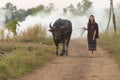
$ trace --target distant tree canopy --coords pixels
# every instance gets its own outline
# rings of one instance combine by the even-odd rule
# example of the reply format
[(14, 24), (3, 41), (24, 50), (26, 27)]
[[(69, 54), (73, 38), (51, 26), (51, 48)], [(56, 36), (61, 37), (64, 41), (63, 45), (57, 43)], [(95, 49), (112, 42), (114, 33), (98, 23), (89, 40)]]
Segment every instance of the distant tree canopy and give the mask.
[(81, 3), (79, 2), (76, 7), (76, 9), (71, 3), (71, 5), (63, 9), (63, 12), (66, 13), (69, 11), (70, 12), (75, 15), (84, 15), (88, 10), (89, 9), (92, 7), (92, 2), (89, 0), (83, 0)]
[(55, 9), (54, 5), (55, 4), (51, 3), (47, 6), (41, 5), (41, 4), (33, 8), (30, 8), (26, 10), (22, 9), (17, 9), (17, 7), (11, 3), (10, 2), (6, 4), (5, 7), (1, 8), (6, 11), (6, 14), (4, 14), (5, 16), (5, 24), (7, 29), (14, 34), (15, 37), (17, 34), (17, 27), (20, 26), (18, 22), (23, 21), (24, 21), (27, 16), (31, 15), (35, 15), (39, 12), (49, 13)]
[(33, 16), (34, 15), (38, 13), (39, 12), (49, 13), (55, 9), (55, 5), (52, 3), (51, 2), (48, 6), (40, 5), (36, 7), (31, 9), (32, 11)]
[[(18, 33), (16, 32), (18, 25), (19, 27), (19, 23), (17, 22), (22, 21), (24, 21), (27, 16), (31, 15), (35, 15), (39, 12), (40, 14), (40, 12), (45, 14), (49, 14), (51, 12), (55, 10), (55, 4), (53, 3), (48, 4), (50, 5), (45, 6), (41, 4), (35, 7), (27, 9), (28, 10), (22, 9), (17, 9), (17, 7), (11, 3), (10, 2), (6, 4), (5, 7), (1, 8), (6, 11), (5, 17), (5, 21), (6, 27), (9, 31), (13, 33), (15, 37), (15, 35)], [(82, 15), (86, 13), (88, 9), (92, 6), (92, 2), (91, 2), (88, 0), (83, 0), (81, 3), (79, 2), (76, 7), (76, 9), (71, 3), (71, 5), (63, 9), (64, 14), (65, 13), (70, 12), (75, 15)]]
[[(48, 14), (53, 11), (55, 10), (55, 4), (53, 3), (51, 3), (47, 6), (45, 6), (41, 4), (35, 7), (27, 9), (28, 10), (22, 9), (17, 9), (17, 7), (11, 3), (10, 2), (6, 4), (5, 7), (1, 8), (7, 11), (7, 14), (5, 14), (5, 19), (6, 17), (5, 22), (6, 26), (8, 22), (16, 20), (19, 21), (24, 21), (27, 16), (32, 15), (36, 15), (39, 11), (39, 13), (42, 12), (46, 14)], [(63, 10), (64, 13), (70, 12), (75, 15), (83, 15), (87, 12), (90, 7), (91, 9), (92, 4), (93, 3), (88, 0), (83, 0), (83, 1), (78, 3), (75, 8), (72, 4), (65, 8)]]
[(54, 5), (55, 4), (51, 3), (47, 6), (45, 6), (41, 4), (36, 7), (27, 9), (28, 10), (21, 9), (17, 9), (17, 7), (11, 3), (10, 2), (6, 4), (5, 7), (1, 8), (7, 11), (7, 14), (5, 16), (6, 18), (5, 23), (6, 25), (9, 21), (13, 20), (17, 19), (16, 20), (20, 21), (24, 21), (27, 16), (30, 15), (34, 15), (38, 13), (38, 12), (42, 12), (49, 13), (53, 10), (55, 9)]

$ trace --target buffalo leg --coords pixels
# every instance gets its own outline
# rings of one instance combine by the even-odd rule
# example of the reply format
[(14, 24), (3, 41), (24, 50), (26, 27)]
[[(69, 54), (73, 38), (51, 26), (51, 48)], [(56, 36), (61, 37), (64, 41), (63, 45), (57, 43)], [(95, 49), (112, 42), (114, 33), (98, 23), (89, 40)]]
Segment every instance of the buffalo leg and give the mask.
[(65, 43), (62, 43), (62, 47), (63, 47), (62, 51), (60, 55), (63, 56), (65, 53)]
[(66, 45), (66, 54), (64, 55), (68, 55), (68, 45)]
[(64, 55), (68, 55), (68, 48), (70, 39), (67, 39), (66, 42), (66, 48), (65, 52), (66, 54)]
[(59, 54), (59, 50), (58, 52), (59, 46), (60, 45), (56, 44), (56, 54), (58, 57)]

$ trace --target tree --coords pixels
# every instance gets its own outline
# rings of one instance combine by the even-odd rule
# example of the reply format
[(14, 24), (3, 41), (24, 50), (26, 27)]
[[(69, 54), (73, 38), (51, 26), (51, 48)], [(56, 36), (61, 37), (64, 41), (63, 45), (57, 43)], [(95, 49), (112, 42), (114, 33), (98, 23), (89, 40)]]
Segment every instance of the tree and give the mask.
[(34, 14), (32, 12), (32, 9), (28, 9), (26, 12), (26, 16)]
[[(15, 15), (17, 10), (17, 7), (13, 5), (13, 4), (9, 2), (10, 3), (7, 3), (3, 9), (7, 10), (8, 14), (11, 14), (11, 19), (15, 19)], [(6, 14), (6, 16), (7, 16), (7, 15)], [(7, 21), (6, 20), (6, 22), (7, 22)]]
[(67, 13), (67, 9), (65, 7), (63, 10), (64, 13)]
[(80, 2), (77, 4), (77, 9), (80, 10), (81, 10), (82, 6)]
[(5, 14), (5, 24), (7, 24), (10, 20), (14, 20), (16, 17), (17, 7), (13, 5), (13, 4), (9, 2), (9, 3), (6, 4), (5, 7), (1, 8), (7, 11), (7, 14)]
[(27, 14), (26, 16), (26, 11), (24, 9), (20, 9), (16, 12), (15, 19), (17, 19), (19, 21), (24, 21), (27, 15), (28, 16)]
[(48, 6), (48, 7), (50, 10), (54, 10), (55, 9), (54, 5), (55, 7), (54, 3), (50, 3)]
[(10, 2), (6, 4), (5, 7), (1, 8), (3, 9), (8, 12), (7, 13), (6, 15), (5, 13), (5, 20), (6, 18), (5, 23), (6, 24), (10, 21), (12, 21), (16, 19), (19, 21), (24, 21), (27, 16), (30, 15), (34, 15), (39, 12), (41, 12), (48, 13), (54, 10), (56, 8), (53, 6), (56, 6), (52, 3), (51, 3), (47, 6), (45, 6), (41, 4), (36, 7), (27, 9), (28, 10), (21, 9), (17, 9), (17, 7), (11, 3)]
[(82, 4), (83, 10), (84, 11), (86, 12), (90, 7), (91, 9), (92, 2), (91, 2), (88, 0), (83, 0), (83, 6)]
[(46, 5), (45, 12), (48, 13), (54, 10), (55, 9), (54, 5), (55, 7), (54, 3), (50, 3), (47, 7)]
[(75, 7), (71, 4), (66, 8), (66, 11), (68, 11), (75, 15), (76, 15), (76, 11), (77, 11)]
[[(90, 9), (92, 5), (92, 4), (93, 3), (88, 0), (83, 0), (83, 1), (78, 3), (76, 7), (76, 8), (71, 4), (69, 4), (71, 5), (66, 8), (63, 9), (63, 10), (64, 14), (65, 12), (66, 11), (68, 11), (75, 15), (83, 15), (87, 13), (88, 9)], [(65, 10), (64, 9), (65, 9), (67, 10)]]
[(45, 9), (44, 5), (40, 5), (34, 8), (32, 8), (32, 14), (35, 14), (39, 12), (43, 12)]

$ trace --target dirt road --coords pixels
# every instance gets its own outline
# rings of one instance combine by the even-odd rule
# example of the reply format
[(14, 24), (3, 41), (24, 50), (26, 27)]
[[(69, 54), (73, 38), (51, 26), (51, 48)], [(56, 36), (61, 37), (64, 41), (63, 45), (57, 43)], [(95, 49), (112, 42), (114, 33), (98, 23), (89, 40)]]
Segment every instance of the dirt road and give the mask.
[(36, 70), (35, 72), (31, 73), (27, 76), (26, 76), (19, 80), (120, 80), (120, 72), (118, 71), (118, 67), (117, 65), (112, 58), (110, 58), (108, 53), (104, 51), (100, 48), (99, 47), (96, 53), (95, 57), (91, 58), (89, 58), (87, 47), (87, 43), (86, 41), (74, 40), (72, 42), (71, 40), (69, 51), (69, 56), (59, 57), (58, 57), (53, 61), (47, 64), (41, 69)]

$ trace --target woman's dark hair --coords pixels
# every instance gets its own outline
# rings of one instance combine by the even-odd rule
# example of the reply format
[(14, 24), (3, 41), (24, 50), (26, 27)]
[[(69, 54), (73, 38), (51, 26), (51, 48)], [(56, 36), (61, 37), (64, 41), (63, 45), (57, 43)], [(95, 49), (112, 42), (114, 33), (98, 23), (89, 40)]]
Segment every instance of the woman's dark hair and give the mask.
[(90, 15), (89, 19), (88, 24), (92, 24), (91, 23), (90, 17), (92, 16), (93, 18), (93, 25), (95, 23), (95, 19), (94, 15), (91, 15)]

